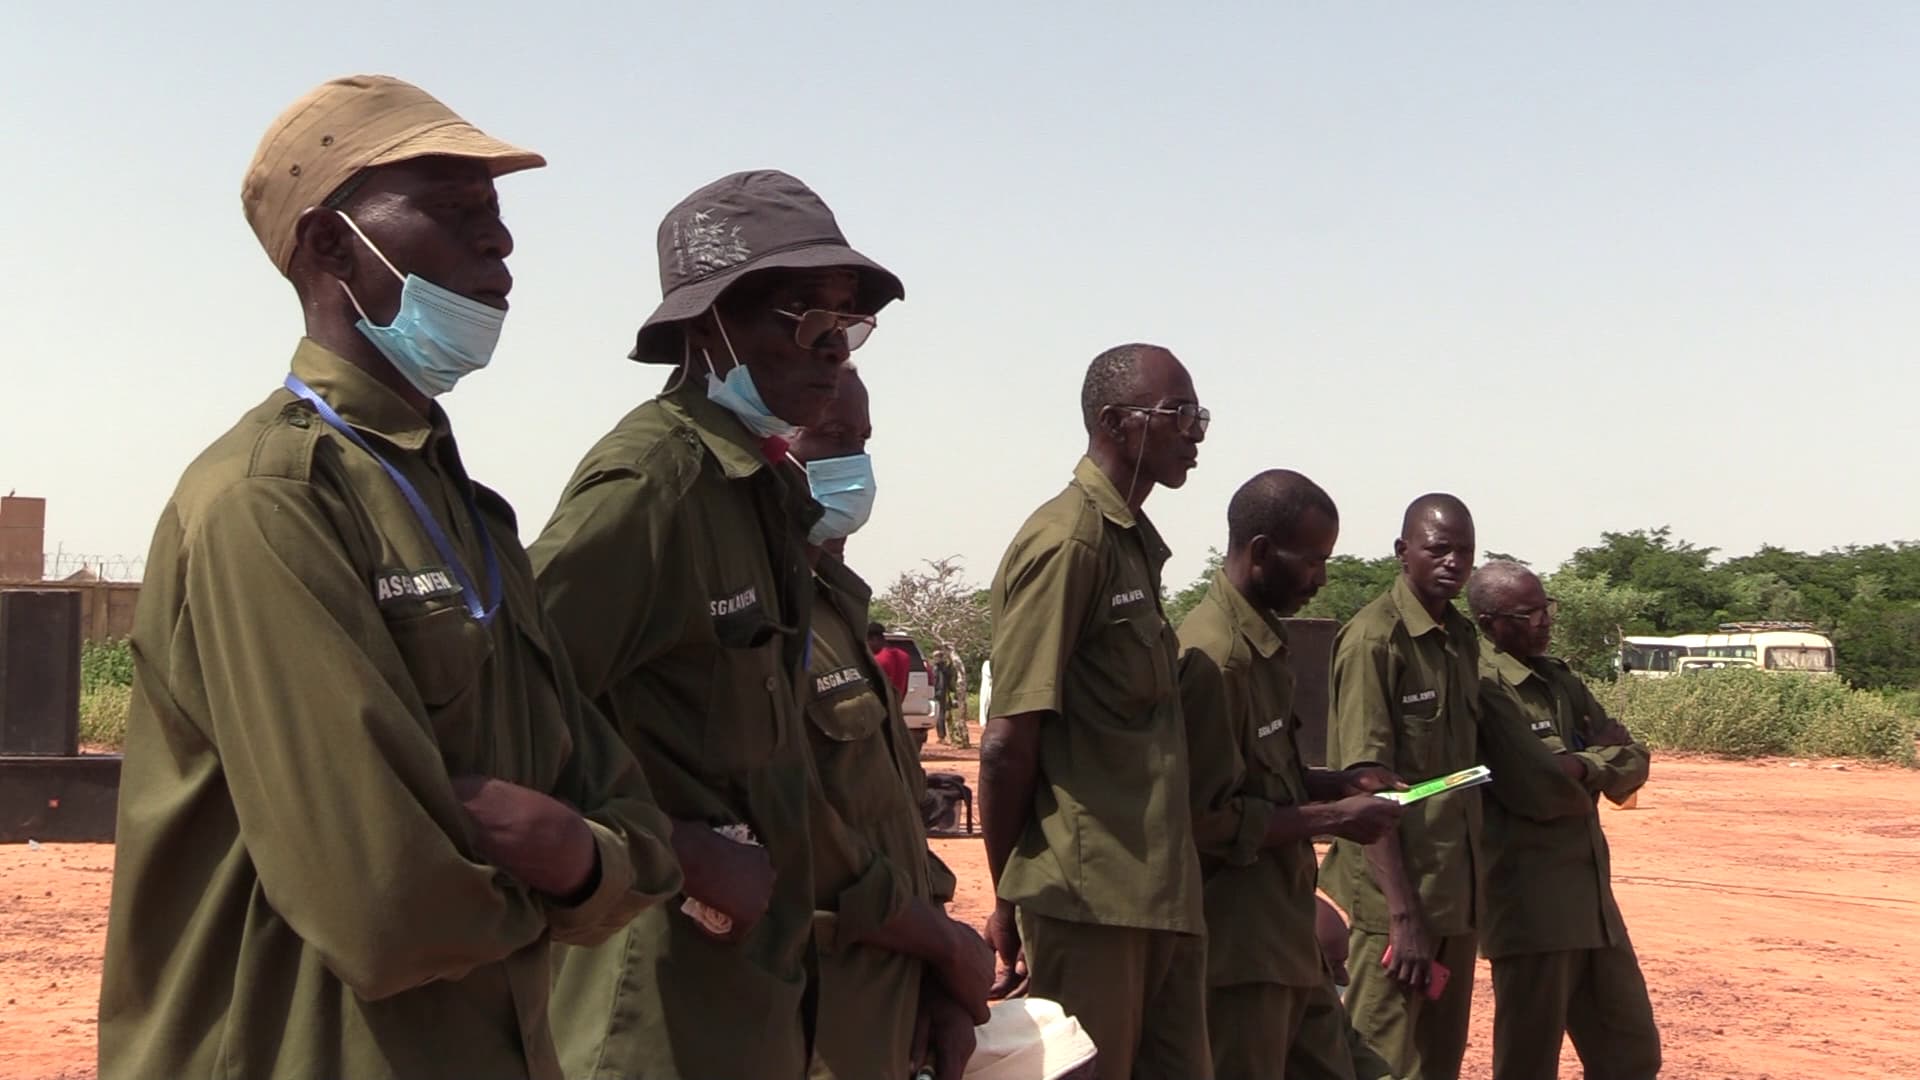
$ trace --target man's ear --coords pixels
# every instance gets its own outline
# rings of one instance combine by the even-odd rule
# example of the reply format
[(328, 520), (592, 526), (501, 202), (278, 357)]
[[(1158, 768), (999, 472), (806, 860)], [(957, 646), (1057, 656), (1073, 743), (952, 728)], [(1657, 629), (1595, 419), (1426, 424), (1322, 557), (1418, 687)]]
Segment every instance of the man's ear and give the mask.
[(307, 270), (327, 275), (342, 281), (352, 281), (358, 261), (356, 238), (339, 213), (331, 209), (315, 206), (303, 211), (295, 224), (295, 249), (294, 264)]
[(1394, 540), (1393, 551), (1396, 558), (1402, 561), (1403, 566), (1408, 546), (1404, 538)]

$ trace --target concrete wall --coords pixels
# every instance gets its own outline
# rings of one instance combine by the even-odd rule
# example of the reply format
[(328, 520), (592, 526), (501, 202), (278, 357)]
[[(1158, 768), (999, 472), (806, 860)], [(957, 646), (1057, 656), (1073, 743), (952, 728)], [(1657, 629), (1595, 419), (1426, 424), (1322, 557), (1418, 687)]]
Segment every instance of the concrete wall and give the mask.
[(36, 582), (29, 583), (0, 583), (0, 592), (21, 589), (39, 591), (56, 590), (80, 592), (81, 596), (81, 632), (83, 641), (102, 641), (128, 637), (132, 631), (134, 611), (140, 588), (137, 582)]

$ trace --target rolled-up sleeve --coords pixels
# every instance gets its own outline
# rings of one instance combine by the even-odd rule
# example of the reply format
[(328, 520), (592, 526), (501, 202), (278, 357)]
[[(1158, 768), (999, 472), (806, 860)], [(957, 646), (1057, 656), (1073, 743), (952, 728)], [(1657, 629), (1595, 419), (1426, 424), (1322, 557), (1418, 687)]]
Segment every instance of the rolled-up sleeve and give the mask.
[(410, 681), (375, 602), (305, 483), (258, 477), (232, 489), (208, 508), (186, 543), (184, 628), (208, 674), (206, 711), (233, 801), (241, 838), (269, 903), (345, 984), (365, 999), (382, 998), (435, 979), (458, 979), (477, 966), (501, 960), (538, 940), (548, 926), (539, 902), (524, 887), (477, 856), (470, 824), (452, 789), (426, 710)]

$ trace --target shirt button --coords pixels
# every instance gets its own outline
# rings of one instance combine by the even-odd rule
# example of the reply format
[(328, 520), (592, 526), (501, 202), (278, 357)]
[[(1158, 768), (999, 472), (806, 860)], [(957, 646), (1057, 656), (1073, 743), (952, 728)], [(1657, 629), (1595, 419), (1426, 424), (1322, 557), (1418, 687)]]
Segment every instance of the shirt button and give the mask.
[(308, 416), (303, 413), (294, 413), (289, 418), (289, 423), (296, 428), (308, 428), (310, 422)]
[(773, 677), (769, 676), (765, 681), (765, 688), (770, 693), (775, 692), (777, 685), (777, 680)]

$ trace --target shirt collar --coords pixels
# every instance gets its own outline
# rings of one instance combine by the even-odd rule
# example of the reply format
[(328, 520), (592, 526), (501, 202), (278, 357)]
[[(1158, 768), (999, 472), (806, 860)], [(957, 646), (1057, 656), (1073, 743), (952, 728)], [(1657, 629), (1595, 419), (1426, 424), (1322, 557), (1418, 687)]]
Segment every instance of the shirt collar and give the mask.
[(1433, 631), (1442, 629), (1440, 623), (1433, 618), (1413, 591), (1404, 572), (1396, 578), (1392, 594), (1402, 620), (1410, 636), (1419, 637)]
[(349, 425), (407, 451), (419, 451), (434, 434), (447, 434), (449, 427), (445, 413), (437, 403), (431, 404), (429, 416), (423, 417), (400, 396), (369, 373), (310, 338), (302, 338), (292, 358), (291, 372), (323, 399)]
[(663, 406), (687, 422), (720, 464), (728, 479), (739, 479), (756, 473), (768, 463), (761, 452), (761, 441), (732, 413), (709, 399), (704, 389), (689, 380), (687, 384), (661, 397)]
[(1285, 626), (1269, 613), (1258, 610), (1220, 570), (1214, 573), (1211, 592), (1225, 609), (1237, 632), (1246, 639), (1262, 658), (1269, 658), (1278, 653), (1285, 653), (1288, 644)]
[(1488, 644), (1491, 648), (1488, 658), (1491, 664), (1510, 685), (1518, 686), (1530, 678), (1538, 678), (1537, 673), (1521, 658), (1498, 648), (1489, 639)]
[(1107, 520), (1121, 527), (1136, 530), (1140, 536), (1147, 553), (1156, 565), (1163, 565), (1172, 553), (1144, 511), (1135, 512), (1131, 509), (1105, 474), (1089, 456), (1083, 456), (1075, 467), (1072, 481), (1082, 489)]

